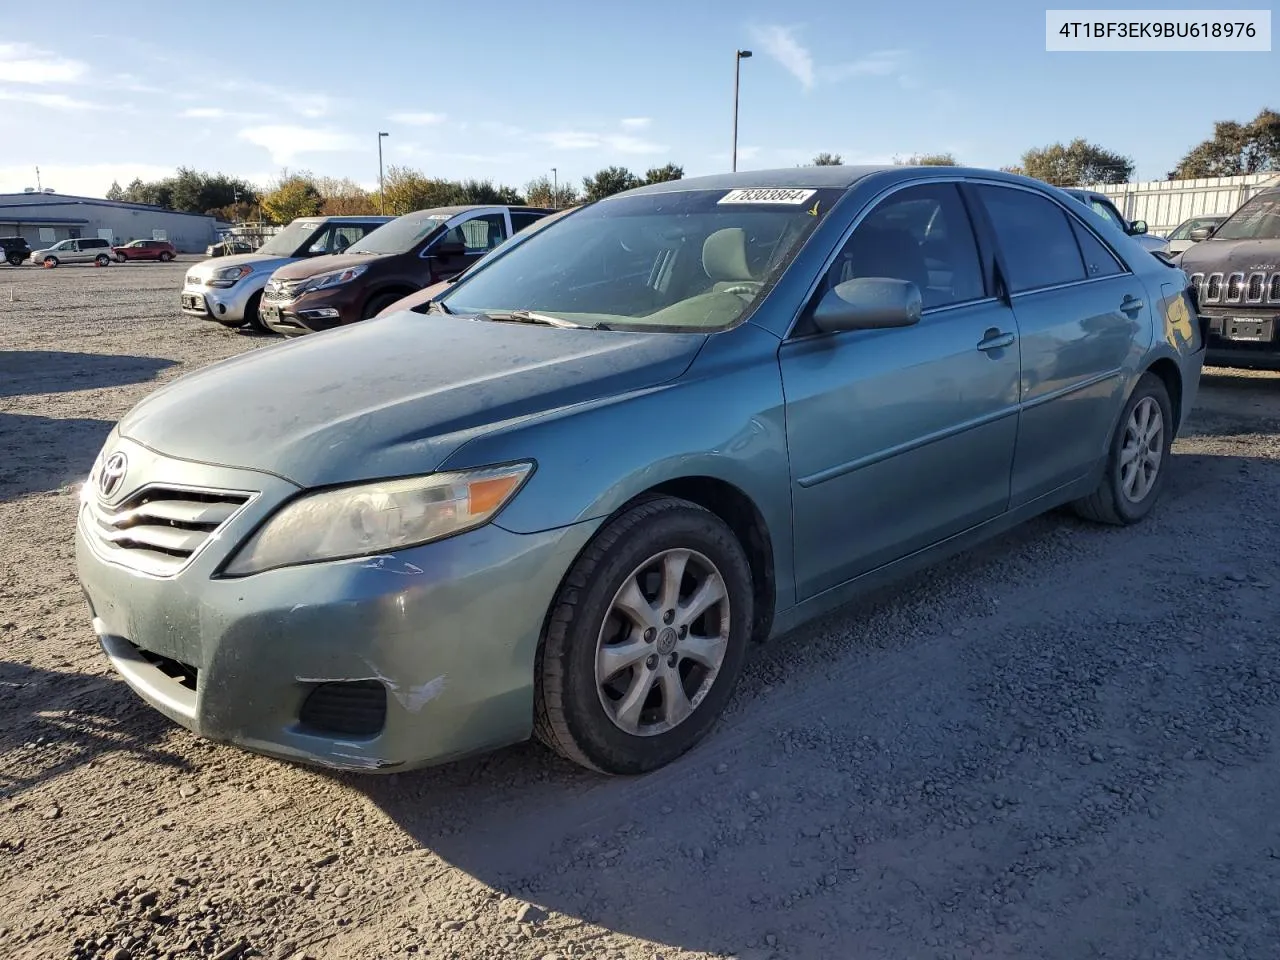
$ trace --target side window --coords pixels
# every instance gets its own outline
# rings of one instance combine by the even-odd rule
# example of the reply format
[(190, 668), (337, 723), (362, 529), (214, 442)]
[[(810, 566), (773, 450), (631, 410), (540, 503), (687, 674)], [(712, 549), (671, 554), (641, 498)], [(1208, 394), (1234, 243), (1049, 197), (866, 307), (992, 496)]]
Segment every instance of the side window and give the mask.
[(333, 248), (335, 229), (334, 225), (329, 225), (317, 234), (307, 249), (307, 256), (326, 255), (334, 252)]
[(1087, 276), (1093, 278), (1118, 275), (1126, 271), (1106, 246), (1086, 227), (1074, 218), (1070, 218), (1082, 255)]
[(525, 212), (510, 212), (513, 233), (519, 231), (543, 218), (544, 215), (540, 214)]
[[(476, 217), (461, 224), (455, 229), (460, 232), (468, 254), (482, 253), (495, 248), (505, 240), (505, 226), (503, 214), (490, 214)], [(451, 240), (456, 238), (451, 236)]]
[(971, 222), (957, 187), (949, 182), (909, 187), (886, 198), (863, 219), (839, 254), (827, 278), (829, 286), (860, 277), (886, 277), (911, 281), (919, 287), (926, 309), (980, 299), (985, 295), (980, 259)]
[(344, 224), (336, 227), (332, 232), (332, 253), (342, 253), (364, 235), (366, 231), (361, 226)]
[(1009, 275), (1007, 279), (1012, 293), (1080, 281), (1086, 276), (1078, 245), (1066, 213), (1049, 199), (1024, 190), (983, 185), (978, 190), (996, 233)]

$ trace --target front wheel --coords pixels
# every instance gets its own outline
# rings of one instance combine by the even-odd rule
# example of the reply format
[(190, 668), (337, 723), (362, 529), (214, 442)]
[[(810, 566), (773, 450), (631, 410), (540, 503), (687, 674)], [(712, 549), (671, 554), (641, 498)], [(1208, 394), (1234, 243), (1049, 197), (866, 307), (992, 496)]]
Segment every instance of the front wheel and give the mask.
[(1077, 502), (1074, 507), (1081, 516), (1092, 521), (1120, 525), (1129, 525), (1142, 520), (1153, 508), (1162, 489), (1171, 448), (1174, 420), (1171, 402), (1164, 382), (1155, 374), (1147, 372), (1140, 379), (1124, 408), (1110, 445), (1105, 473), (1097, 489), (1088, 497)]
[(56, 268), (60, 262), (56, 256), (46, 256), (43, 261), (43, 266), (47, 268)]
[(367, 320), (373, 318), (384, 309), (403, 297), (402, 295), (392, 293), (390, 294), (384, 294), (374, 297), (366, 304), (361, 316), (361, 320)]
[(752, 573), (743, 548), (730, 528), (711, 512), (681, 499), (662, 497), (641, 502), (605, 525), (568, 572), (553, 605), (536, 661), (535, 728), (538, 738), (563, 756), (591, 769), (613, 774), (639, 774), (663, 766), (686, 752), (707, 733), (727, 704), (744, 664), (753, 615)]
[(115, 255), (115, 259), (118, 264), (124, 264), (128, 258), (124, 254), (118, 253)]
[(259, 315), (262, 294), (260, 290), (251, 296), (246, 304), (243, 327), (259, 332), (271, 332)]

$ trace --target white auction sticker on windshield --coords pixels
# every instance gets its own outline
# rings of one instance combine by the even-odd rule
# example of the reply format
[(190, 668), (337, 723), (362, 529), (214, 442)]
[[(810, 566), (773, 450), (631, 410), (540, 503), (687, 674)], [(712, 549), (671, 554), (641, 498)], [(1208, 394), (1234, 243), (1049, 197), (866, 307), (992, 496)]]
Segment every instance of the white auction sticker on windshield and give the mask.
[(778, 204), (800, 205), (804, 203), (817, 192), (813, 189), (777, 188), (746, 188), (731, 191), (721, 198), (717, 203)]

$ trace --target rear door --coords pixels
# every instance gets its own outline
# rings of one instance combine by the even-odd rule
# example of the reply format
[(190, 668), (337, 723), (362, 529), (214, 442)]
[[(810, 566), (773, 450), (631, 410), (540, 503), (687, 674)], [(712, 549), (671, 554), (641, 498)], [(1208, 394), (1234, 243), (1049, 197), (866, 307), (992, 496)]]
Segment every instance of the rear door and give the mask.
[(788, 340), (780, 351), (792, 480), (796, 589), (801, 600), (1000, 515), (1007, 508), (1017, 427), (1018, 345), (1015, 319), (1009, 306), (992, 295), (988, 256), (979, 247), (963, 197), (954, 182), (937, 182), (904, 188), (881, 200), (852, 233), (825, 276), (819, 293), (844, 280), (875, 275), (911, 280), (923, 290), (923, 320), (910, 328), (805, 334)]
[(1083, 477), (1105, 454), (1124, 385), (1126, 367), (1136, 362), (1139, 332), (1150, 317), (1143, 286), (1099, 236), (1064, 205), (1040, 192), (1018, 186), (983, 184), (972, 188), (998, 244), (997, 256), (1021, 336), (1021, 412), (1011, 491), (1012, 509)]

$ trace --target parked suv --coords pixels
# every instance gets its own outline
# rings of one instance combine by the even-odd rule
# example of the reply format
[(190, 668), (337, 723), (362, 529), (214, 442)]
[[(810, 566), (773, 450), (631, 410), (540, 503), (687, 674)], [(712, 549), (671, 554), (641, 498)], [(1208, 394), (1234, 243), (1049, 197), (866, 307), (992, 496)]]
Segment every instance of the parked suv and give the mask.
[(80, 238), (65, 240), (44, 249), (34, 251), (29, 257), (34, 264), (41, 264), (47, 267), (55, 267), (63, 263), (85, 263), (94, 262), (104, 267), (112, 261), (112, 251), (110, 241), (103, 238)]
[(247, 322), (259, 326), (258, 308), (266, 282), (276, 268), (299, 259), (339, 253), (394, 218), (383, 216), (344, 216), (297, 218), (253, 253), (218, 257), (191, 267), (186, 273), (180, 301), (182, 313), (214, 321), (230, 327), (240, 327)]
[(0, 257), (13, 266), (19, 266), (30, 256), (31, 252), (29, 245), (26, 239), (22, 237), (0, 237)]
[(121, 263), (132, 260), (155, 260), (166, 263), (174, 259), (177, 253), (176, 248), (166, 240), (141, 239), (119, 246), (114, 246), (112, 250), (116, 260)]
[(264, 293), (260, 318), (269, 329), (287, 336), (297, 336), (371, 318), (390, 304), (422, 288), (456, 276), (523, 227), (554, 212), (544, 208), (471, 205), (444, 207), (419, 211), (402, 216), (351, 246), (344, 254), (285, 265), (276, 270)]
[(1271, 188), (1251, 197), (1215, 229), (1203, 226), (1191, 230), (1188, 238), (1197, 242), (1180, 255), (1179, 264), (1197, 287), (1199, 311), (1209, 330), (1206, 362), (1213, 365), (1242, 368), (1280, 369), (1280, 188)]
[(1127, 221), (1106, 195), (1083, 189), (1066, 189), (1064, 192), (1091, 208), (1100, 216), (1115, 223), (1118, 228), (1135, 239), (1140, 245), (1152, 252), (1167, 252), (1168, 244), (1166, 238), (1149, 233), (1147, 224), (1144, 220)]

